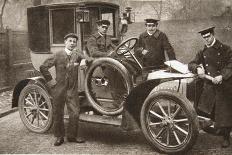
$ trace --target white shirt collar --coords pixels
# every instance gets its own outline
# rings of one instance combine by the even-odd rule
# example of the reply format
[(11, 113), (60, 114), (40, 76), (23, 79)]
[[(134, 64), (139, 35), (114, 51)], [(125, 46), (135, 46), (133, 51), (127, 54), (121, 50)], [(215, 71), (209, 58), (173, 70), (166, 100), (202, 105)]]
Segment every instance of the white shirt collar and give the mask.
[(215, 44), (216, 40), (215, 37), (212, 43), (213, 44), (207, 45), (206, 43), (206, 45), (208, 48), (213, 46)]
[(154, 34), (147, 31), (148, 35), (150, 35), (150, 36)]
[(71, 55), (72, 53), (72, 51), (68, 50), (70, 49), (65, 48), (65, 51), (67, 55)]

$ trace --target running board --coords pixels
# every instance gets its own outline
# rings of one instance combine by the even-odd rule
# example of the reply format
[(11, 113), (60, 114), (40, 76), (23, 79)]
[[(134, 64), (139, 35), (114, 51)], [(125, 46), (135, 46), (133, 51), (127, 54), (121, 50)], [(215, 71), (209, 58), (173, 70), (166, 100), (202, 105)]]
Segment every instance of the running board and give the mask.
[[(119, 126), (121, 125), (121, 121), (122, 119), (115, 116), (107, 116), (103, 115), (103, 116), (98, 115), (94, 115), (86, 114), (82, 113), (84, 114), (80, 114), (79, 119), (79, 121), (84, 122), (92, 123), (101, 124), (108, 125)], [(65, 115), (65, 118), (68, 118), (68, 115)], [(121, 118), (121, 115), (120, 116)]]

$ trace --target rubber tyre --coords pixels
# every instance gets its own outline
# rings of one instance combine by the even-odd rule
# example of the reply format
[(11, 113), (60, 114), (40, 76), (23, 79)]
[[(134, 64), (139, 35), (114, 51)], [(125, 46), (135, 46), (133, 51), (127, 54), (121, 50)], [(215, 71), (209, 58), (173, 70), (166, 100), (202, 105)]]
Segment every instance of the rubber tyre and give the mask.
[[(31, 131), (37, 133), (44, 133), (48, 131), (51, 127), (53, 123), (53, 117), (52, 119), (53, 111), (51, 100), (49, 95), (48, 92), (39, 86), (34, 84), (28, 84), (28, 85), (24, 87), (20, 94), (18, 104), (19, 113), (22, 121), (25, 126)], [(40, 95), (41, 95), (42, 100), (46, 102), (42, 105), (44, 110), (45, 108), (46, 110), (43, 114), (45, 115), (43, 116), (47, 116), (46, 122), (41, 126), (39, 127), (30, 122), (28, 118), (27, 119), (24, 112), (25, 106), (25, 104), (24, 104), (28, 94), (31, 93), (32, 93), (35, 91)], [(42, 117), (41, 113), (40, 113), (39, 117), (41, 123), (42, 122), (41, 118), (44, 118), (45, 120), (45, 117)], [(37, 114), (39, 113), (37, 110)], [(41, 100), (40, 98), (39, 102)], [(41, 112), (41, 110), (39, 111)], [(37, 120), (37, 117), (36, 118)]]
[(103, 64), (105, 64), (109, 65), (115, 69), (121, 74), (123, 78), (126, 82), (126, 85), (128, 89), (127, 91), (128, 95), (129, 93), (133, 87), (132, 80), (126, 68), (118, 61), (114, 59), (105, 57), (106, 58), (99, 58), (93, 61), (86, 74), (85, 85), (85, 90), (86, 96), (88, 100), (93, 107), (95, 109), (100, 113), (104, 115), (116, 115), (121, 114), (123, 110), (123, 106), (115, 110), (107, 110), (100, 106), (96, 102), (94, 98), (91, 94), (91, 91), (89, 87), (89, 84), (91, 84), (91, 76), (96, 68)]
[[(157, 151), (161, 153), (174, 154), (178, 154), (183, 153), (187, 151), (192, 148), (196, 141), (199, 133), (199, 124), (196, 112), (191, 103), (188, 99), (179, 93), (176, 92), (172, 90), (159, 90), (155, 92), (154, 92), (147, 97), (142, 107), (140, 115), (140, 120), (142, 131), (145, 137), (153, 148)], [(149, 109), (152, 104), (152, 102), (158, 99), (163, 98), (170, 99), (176, 103), (183, 109), (187, 116), (190, 127), (188, 134), (185, 139), (183, 144), (176, 147), (171, 147), (165, 146), (156, 141), (152, 134), (148, 128), (147, 116), (148, 112)]]

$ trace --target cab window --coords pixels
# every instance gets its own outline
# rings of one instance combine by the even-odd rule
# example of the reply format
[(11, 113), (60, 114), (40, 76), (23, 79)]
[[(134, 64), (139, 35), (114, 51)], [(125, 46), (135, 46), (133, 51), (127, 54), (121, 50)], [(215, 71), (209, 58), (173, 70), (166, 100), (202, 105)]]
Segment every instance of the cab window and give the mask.
[(51, 31), (50, 37), (51, 35), (51, 44), (64, 44), (64, 39), (63, 39), (66, 34), (70, 33), (74, 33), (75, 31), (75, 21), (74, 23), (75, 10), (74, 8), (68, 9), (59, 9), (51, 10), (50, 15), (50, 21), (51, 25), (50, 27)]
[(115, 10), (109, 9), (102, 9), (101, 12), (101, 19), (104, 20), (109, 20), (111, 24), (108, 30), (108, 35), (113, 36), (111, 37), (115, 37), (115, 21), (113, 20), (115, 16)]

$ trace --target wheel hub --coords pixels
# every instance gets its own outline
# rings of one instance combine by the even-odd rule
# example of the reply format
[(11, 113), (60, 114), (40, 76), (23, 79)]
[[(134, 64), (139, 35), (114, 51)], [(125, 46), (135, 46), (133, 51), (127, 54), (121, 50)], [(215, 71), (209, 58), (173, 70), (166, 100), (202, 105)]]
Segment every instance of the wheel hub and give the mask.
[(167, 116), (167, 118), (166, 116), (162, 122), (164, 126), (169, 126), (171, 128), (175, 127), (174, 126), (174, 122), (172, 118)]

